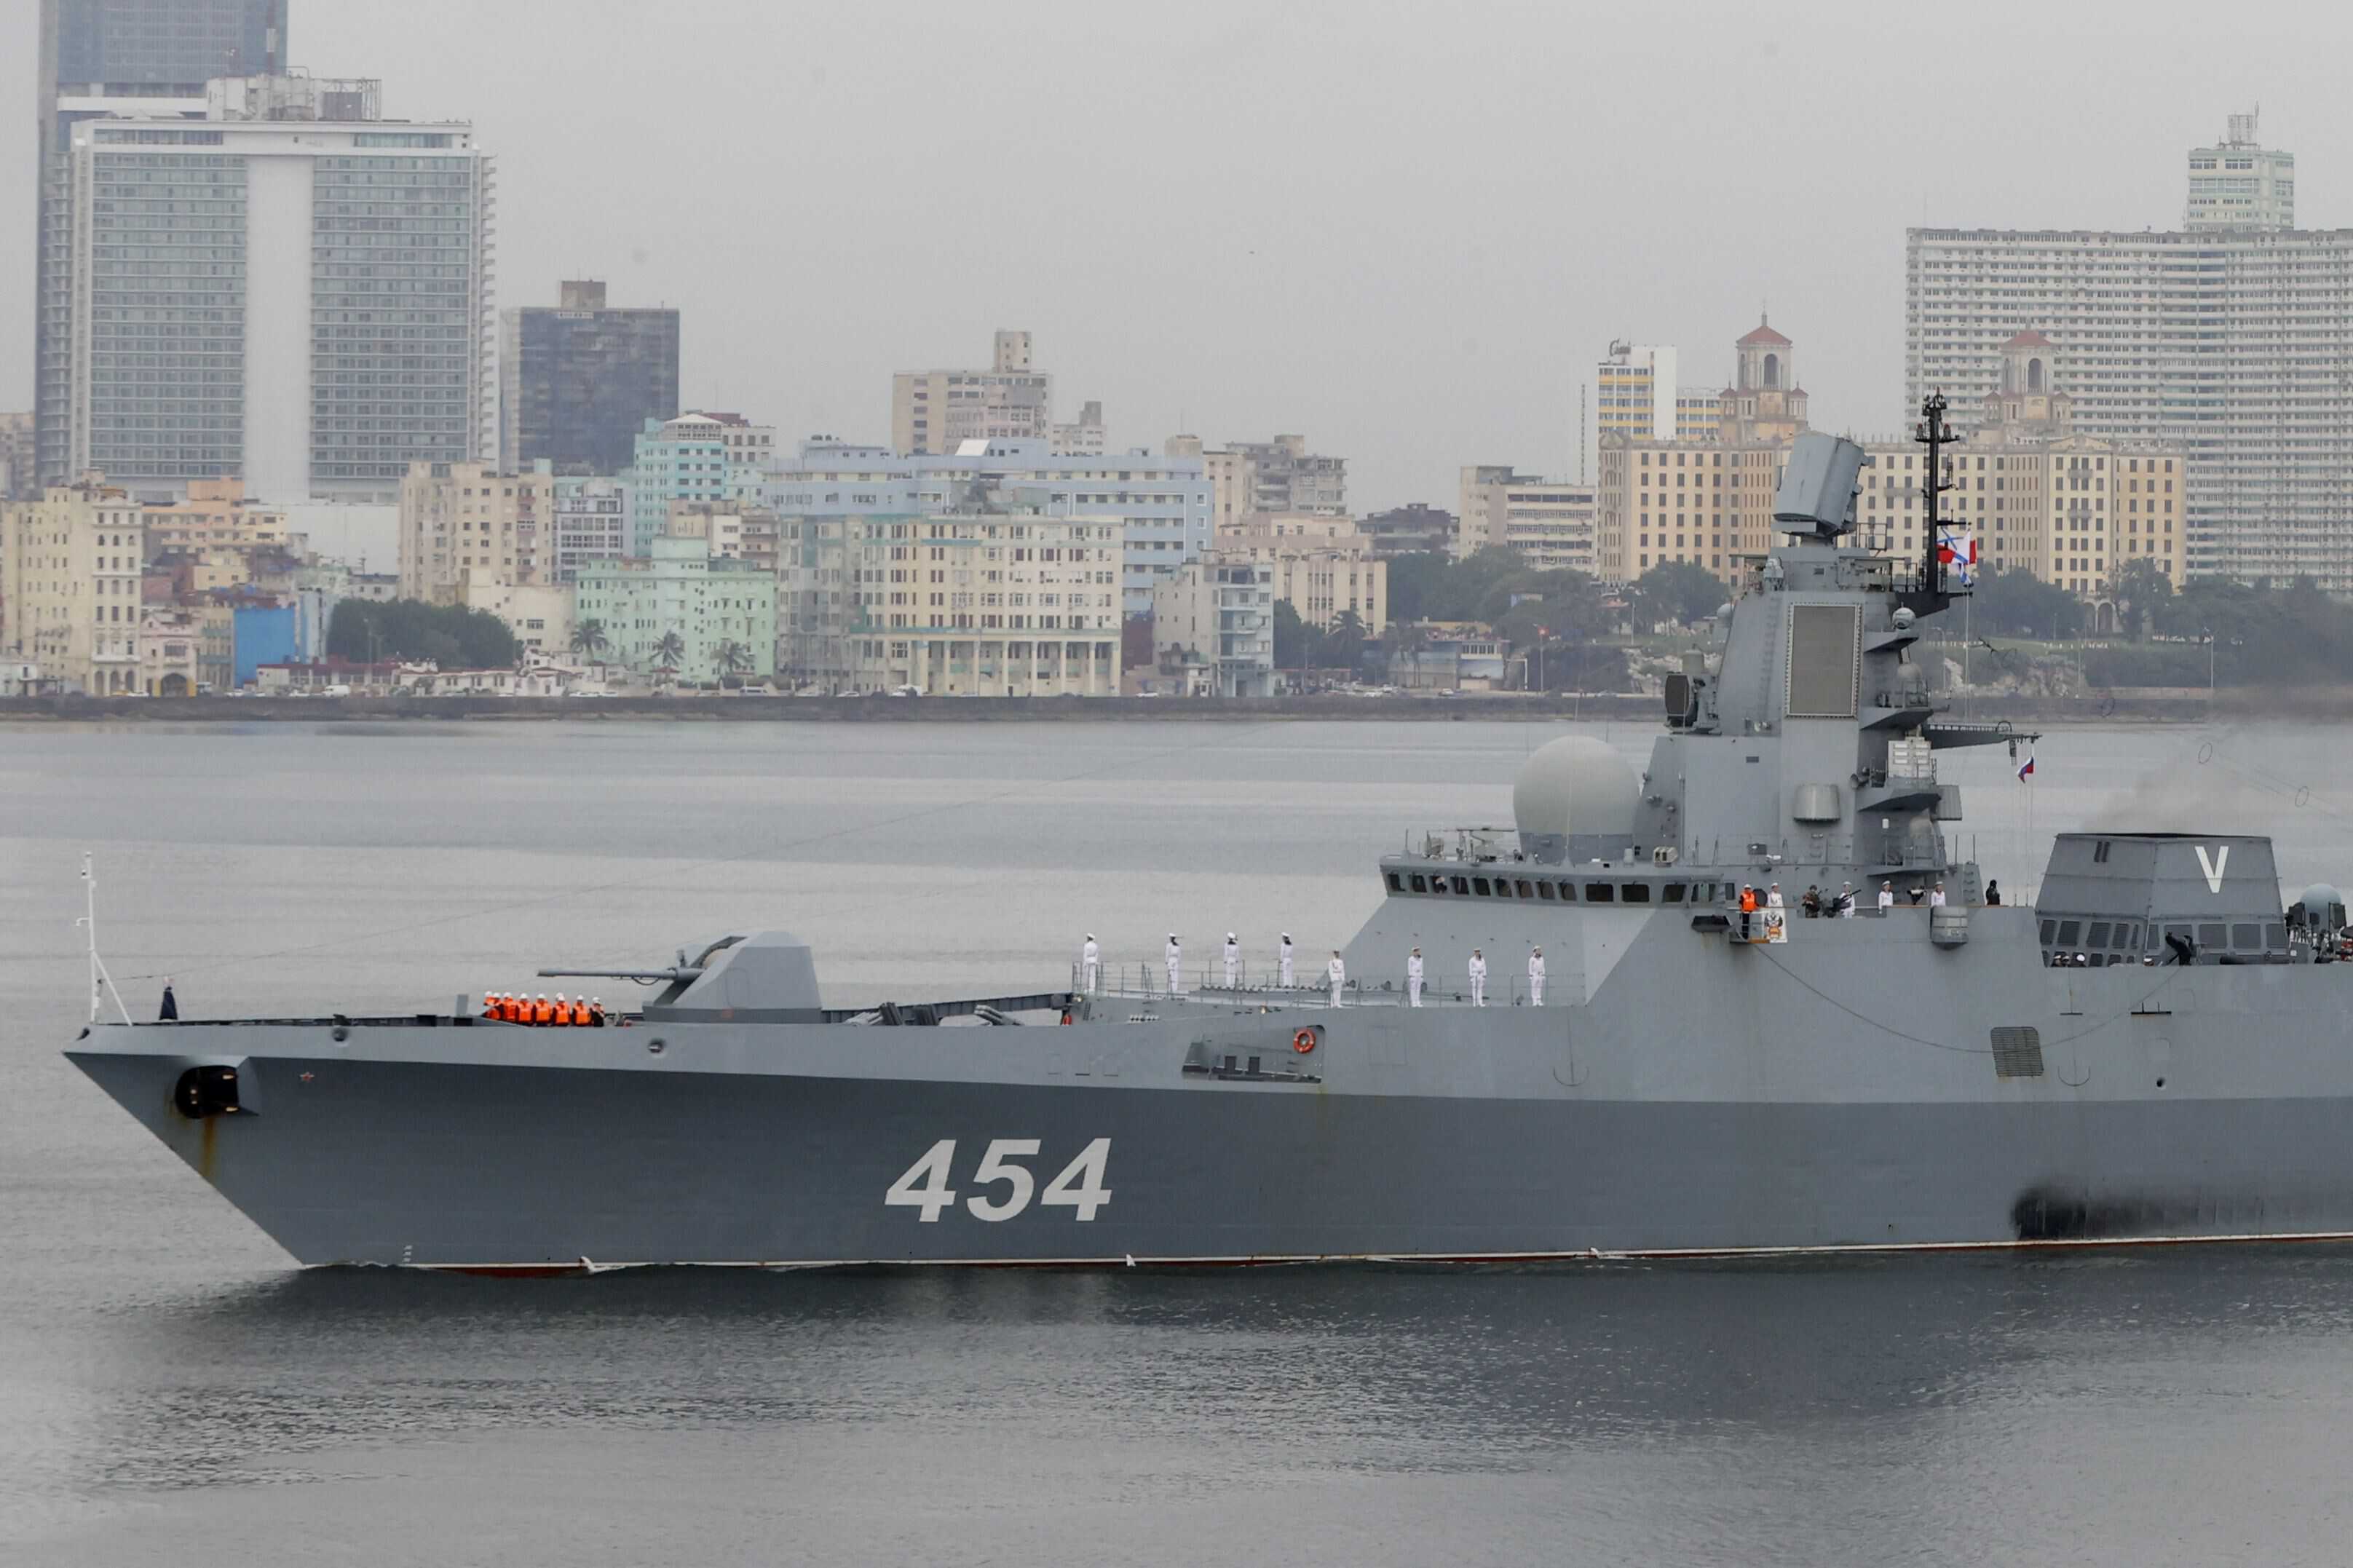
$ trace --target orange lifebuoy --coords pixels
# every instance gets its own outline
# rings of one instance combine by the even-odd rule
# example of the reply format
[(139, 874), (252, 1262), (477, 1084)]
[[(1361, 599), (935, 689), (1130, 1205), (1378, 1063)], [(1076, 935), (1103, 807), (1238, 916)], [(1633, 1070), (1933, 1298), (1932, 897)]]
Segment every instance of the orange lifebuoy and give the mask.
[(1318, 1043), (1316, 1032), (1313, 1027), (1303, 1027), (1295, 1033), (1293, 1043), (1294, 1050), (1303, 1056), (1315, 1049)]

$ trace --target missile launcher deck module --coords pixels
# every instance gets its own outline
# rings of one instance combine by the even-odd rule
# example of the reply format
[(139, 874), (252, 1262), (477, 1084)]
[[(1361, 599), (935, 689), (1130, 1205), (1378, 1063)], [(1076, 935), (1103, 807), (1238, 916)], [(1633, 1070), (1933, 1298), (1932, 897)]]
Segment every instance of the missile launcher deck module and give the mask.
[[(1897, 561), (1850, 540), (1859, 448), (1814, 435), (1798, 440), (1775, 501), (1781, 543), (1754, 563), (1712, 648), (1667, 682), (1665, 725), (1640, 777), (1598, 742), (1564, 737), (1534, 754), (1515, 786), (1515, 832), (1468, 830), (1379, 860), (1380, 905), (1344, 953), (1353, 975), (1394, 975), (1416, 946), (1436, 984), (1418, 1001), (1388, 984), (1324, 986), (1197, 985), (1182, 995), (1088, 988), (853, 1009), (825, 1005), (809, 946), (780, 932), (726, 937), (636, 976), (662, 989), (606, 1028), (531, 1029), (457, 1009), (401, 1016), (92, 1023), (69, 1053), (82, 1070), (299, 1260), (530, 1272), (611, 1264), (1139, 1263), (1363, 1258), (1497, 1259), (2353, 1235), (2353, 966), (2338, 962), (2343, 905), (2319, 888), (2284, 910), (2268, 839), (2234, 835), (2070, 834), (2057, 839), (2033, 907), (1995, 904), (1945, 835), (1962, 803), (1935, 774), (1940, 752), (2020, 740), (2006, 724), (1957, 722), (1931, 700), (1915, 642), (1965, 584), (1962, 564), (1939, 562), (1933, 486), (1925, 556)], [(1852, 915), (1818, 920), (1743, 900), (1774, 882), (1857, 889)], [(1496, 970), (1489, 1005), (1459, 993), (1474, 947)], [(1533, 1005), (1518, 970), (1535, 946), (1546, 955), (1545, 1005)], [(1945, 437), (1938, 398), (1922, 410), (1932, 475)]]

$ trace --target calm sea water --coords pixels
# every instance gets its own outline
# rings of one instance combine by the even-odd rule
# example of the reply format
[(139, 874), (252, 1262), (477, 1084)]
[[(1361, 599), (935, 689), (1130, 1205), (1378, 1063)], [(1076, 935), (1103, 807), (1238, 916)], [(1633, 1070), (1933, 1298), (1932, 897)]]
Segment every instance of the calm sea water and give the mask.
[[(1738, 1266), (1607, 1265), (1536, 1269), (741, 1276), (683, 1270), (522, 1283), (353, 1272), (303, 1274), (61, 1061), (83, 1009), (79, 853), (98, 853), (105, 956), (139, 1011), (170, 973), (190, 1014), (406, 1010), (525, 980), (540, 963), (644, 962), (723, 929), (778, 924), (813, 936), (829, 994), (844, 998), (1056, 984), (1089, 929), (1113, 955), (1143, 961), (1174, 926), (1204, 960), (1228, 928), (1261, 952), (1287, 927), (1309, 952), (1344, 942), (1376, 900), (1372, 856), (1438, 826), (1507, 822), (1513, 768), (1557, 727), (1437, 722), (1366, 725), (0, 727), (0, 1562), (37, 1563), (2344, 1563), (2353, 1558), (2341, 1455), (2353, 1418), (2353, 1250), (2310, 1247)], [(2051, 832), (2085, 825), (2270, 831), (2288, 885), (2353, 882), (2353, 803), (2341, 731), (2076, 730), (2043, 739), (2031, 790), (1999, 748), (1941, 759), (1968, 794), (1963, 839), (2010, 888), (2031, 886)], [(1639, 761), (1650, 731), (1619, 725), (1607, 737)]]

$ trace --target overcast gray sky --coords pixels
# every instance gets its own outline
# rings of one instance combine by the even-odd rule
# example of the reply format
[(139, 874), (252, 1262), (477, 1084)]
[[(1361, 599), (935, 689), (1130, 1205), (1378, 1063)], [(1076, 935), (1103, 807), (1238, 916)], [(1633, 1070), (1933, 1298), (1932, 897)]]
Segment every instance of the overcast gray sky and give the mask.
[[(1157, 445), (1179, 428), (1221, 442), (1293, 430), (1348, 460), (1359, 509), (1419, 499), (1451, 507), (1458, 466), (1485, 461), (1572, 473), (1577, 389), (1612, 335), (1681, 346), (1686, 381), (1719, 385), (1761, 300), (1793, 340), (1818, 423), (1882, 433), (1899, 421), (1903, 229), (1911, 223), (2159, 227), (2180, 221), (2183, 152), (2259, 100), (2263, 140), (2298, 153), (2298, 215), (2308, 227), (2353, 223), (2353, 99), (2342, 83), (2353, 26), (2343, 5), (2170, 4), (1699, 5), (1195, 3), (797, 4), (767, 0), (289, 0), (294, 62), (317, 73), (380, 76), (396, 116), (471, 118), (500, 159), (499, 301), (550, 302), (563, 276), (607, 278), (615, 301), (683, 308), (686, 401), (768, 417), (783, 430), (886, 441), (892, 371), (986, 363), (993, 328), (1029, 327), (1065, 411), (1101, 397), (1115, 445)], [(0, 165), (0, 403), (28, 405), (30, 155), (26, 138)], [(0, 0), (0, 123), (30, 132), (32, 0)]]

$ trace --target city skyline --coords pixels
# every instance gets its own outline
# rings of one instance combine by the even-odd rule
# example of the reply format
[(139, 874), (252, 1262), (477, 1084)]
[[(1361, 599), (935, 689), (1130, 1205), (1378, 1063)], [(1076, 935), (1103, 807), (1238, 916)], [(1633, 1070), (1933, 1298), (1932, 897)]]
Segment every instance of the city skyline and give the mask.
[[(1187, 16), (1187, 32), (1058, 5), (1029, 8), (1022, 29), (944, 14), (919, 30), (861, 16), (789, 16), (722, 4), (689, 31), (643, 27), (639, 12), (521, 5), (486, 12), (426, 0), (399, 13), (312, 0), (291, 20), (297, 68), (382, 78), (391, 116), (470, 118), (501, 165), (501, 305), (537, 303), (565, 276), (606, 279), (618, 299), (682, 310), (682, 405), (742, 408), (786, 434), (889, 439), (888, 377), (910, 366), (964, 362), (977, 333), (1017, 321), (1052, 344), (1055, 374), (1109, 409), (1114, 451), (1191, 432), (1214, 444), (1301, 427), (1349, 463), (1359, 509), (1447, 499), (1467, 460), (1576, 479), (1578, 395), (1609, 340), (1715, 344), (1753, 321), (1760, 303), (1807, 342), (1818, 426), (1868, 435), (1893, 430), (1901, 413), (1904, 229), (1922, 225), (2174, 226), (2181, 220), (2180, 157), (2260, 100), (2265, 144), (2302, 151), (2298, 217), (2322, 226), (2353, 216), (2341, 144), (2353, 121), (2318, 74), (2344, 22), (2295, 16), (2312, 48), (2278, 52), (2256, 25), (2184, 51), (2165, 47), (2167, 8), (2135, 13), (2147, 27), (2117, 33), (2091, 16), (2033, 14), (2032, 51), (1999, 26), (1960, 35), (1925, 19), (1834, 7), (1797, 26), (1734, 11), (1677, 48), (1679, 83), (1698, 101), (1735, 104), (1774, 155), (1727, 153), (1713, 116), (1658, 114), (1650, 84), (1560, 62), (1614, 58), (1642, 23), (1489, 6), (1493, 26), (1422, 33), (1397, 26), (1411, 13), (1307, 8), (1271, 17), (1214, 5)], [(965, 99), (975, 50), (1029, 63), (994, 109), (1006, 131), (992, 145), (1053, 147), (1054, 155), (961, 165), (941, 155), (940, 118)], [(1171, 210), (1193, 178), (1208, 187), (1250, 166), (1296, 191), (1289, 218), (1189, 224)], [(624, 72), (639, 114), (567, 116), (514, 74), (525, 58), (550, 84)], [(1967, 134), (1918, 110), (1915, 64), (1931, 36), (1948, 79), (1973, 88)], [(2058, 147), (2053, 130), (2087, 60), (2132, 87)], [(29, 313), (0, 312), (0, 406), (30, 406)], [(28, 298), (30, 256), (0, 247), (0, 292)], [(654, 124), (728, 145), (726, 159), (685, 159)], [(0, 202), (30, 217), (30, 170), (8, 163)], [(0, 83), (0, 116), (31, 109), (27, 80)], [(1446, 85), (1483, 79), (1472, 117)], [(759, 60), (783, 61), (780, 92), (754, 80)], [(1040, 208), (1039, 181), (1066, 193)]]

